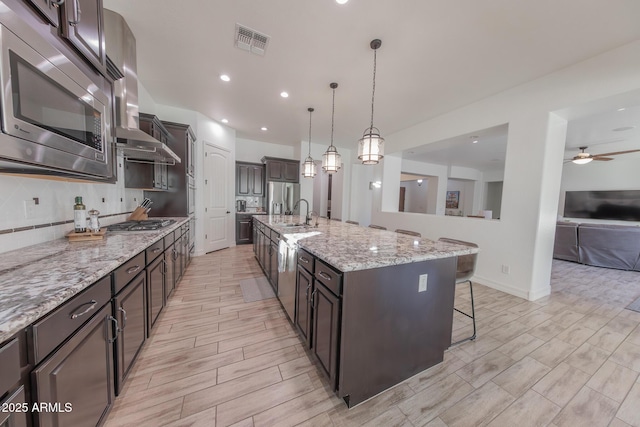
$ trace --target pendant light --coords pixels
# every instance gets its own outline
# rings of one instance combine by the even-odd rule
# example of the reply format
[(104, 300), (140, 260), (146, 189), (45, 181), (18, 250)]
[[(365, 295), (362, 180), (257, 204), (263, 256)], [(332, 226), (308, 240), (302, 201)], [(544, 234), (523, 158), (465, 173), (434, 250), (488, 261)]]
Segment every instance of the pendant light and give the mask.
[(331, 83), (330, 87), (333, 91), (332, 111), (331, 132), (331, 140), (330, 145), (327, 150), (323, 156), (323, 162), (322, 167), (325, 172), (332, 174), (336, 172), (340, 169), (341, 165), (341, 155), (337, 151), (336, 147), (333, 145), (334, 123), (335, 101), (335, 90), (339, 85), (336, 83)]
[(302, 173), (303, 177), (308, 178), (312, 178), (316, 176), (316, 165), (310, 153), (311, 145), (311, 118), (314, 108), (309, 107), (307, 110), (309, 113), (309, 137), (308, 141), (309, 145), (308, 156), (302, 165), (303, 172)]
[(384, 153), (384, 139), (380, 135), (380, 131), (373, 126), (374, 107), (375, 85), (377, 58), (376, 54), (377, 50), (381, 45), (381, 39), (375, 39), (370, 42), (370, 46), (374, 51), (373, 84), (371, 108), (371, 118), (370, 127), (364, 131), (363, 137), (359, 140), (358, 153), (358, 158), (366, 165), (378, 164), (383, 157)]

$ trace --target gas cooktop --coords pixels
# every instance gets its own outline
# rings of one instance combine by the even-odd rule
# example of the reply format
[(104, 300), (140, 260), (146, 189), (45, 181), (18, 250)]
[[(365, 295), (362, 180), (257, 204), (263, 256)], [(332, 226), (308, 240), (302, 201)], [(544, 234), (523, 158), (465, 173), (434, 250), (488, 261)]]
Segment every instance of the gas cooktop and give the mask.
[(172, 219), (155, 219), (153, 220), (127, 221), (110, 225), (106, 228), (110, 231), (139, 231), (156, 230), (167, 226), (176, 222)]

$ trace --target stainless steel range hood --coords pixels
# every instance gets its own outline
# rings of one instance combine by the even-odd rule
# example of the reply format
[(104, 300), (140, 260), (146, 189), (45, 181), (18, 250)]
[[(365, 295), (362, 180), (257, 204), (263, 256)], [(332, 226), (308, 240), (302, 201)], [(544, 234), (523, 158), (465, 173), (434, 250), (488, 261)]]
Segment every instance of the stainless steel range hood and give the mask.
[(109, 70), (115, 77), (119, 77), (114, 84), (116, 103), (116, 130), (117, 146), (127, 160), (150, 161), (171, 164), (180, 163), (181, 159), (165, 144), (139, 129), (138, 81), (137, 74), (136, 41), (134, 36), (126, 22), (122, 16), (108, 9), (104, 9), (106, 53), (110, 62)]

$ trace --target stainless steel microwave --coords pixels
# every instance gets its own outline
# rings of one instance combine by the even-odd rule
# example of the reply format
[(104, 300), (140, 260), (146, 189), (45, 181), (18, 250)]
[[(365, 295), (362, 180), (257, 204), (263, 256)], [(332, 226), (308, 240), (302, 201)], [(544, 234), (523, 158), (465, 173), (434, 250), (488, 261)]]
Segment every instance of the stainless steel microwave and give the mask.
[[(1, 113), (0, 158), (19, 163), (25, 172), (38, 173), (43, 170), (47, 173), (86, 177), (98, 180), (112, 179), (110, 100), (86, 75), (66, 57), (37, 34), (21, 31), (22, 39), (4, 25), (0, 25), (0, 103)], [(13, 168), (13, 164), (0, 162), (0, 171)], [(24, 39), (25, 35), (29, 36), (29, 44)]]

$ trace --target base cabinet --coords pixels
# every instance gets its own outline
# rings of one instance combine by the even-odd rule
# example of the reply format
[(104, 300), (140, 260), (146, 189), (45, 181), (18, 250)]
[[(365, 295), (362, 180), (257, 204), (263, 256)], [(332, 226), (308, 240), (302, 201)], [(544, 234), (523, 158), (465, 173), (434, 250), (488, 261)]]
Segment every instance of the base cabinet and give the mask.
[(164, 265), (162, 257), (159, 257), (147, 267), (147, 281), (148, 303), (148, 336), (155, 323), (164, 306)]
[(325, 287), (321, 282), (316, 280), (311, 300), (313, 312), (312, 350), (324, 371), (329, 378), (332, 388), (336, 387), (339, 326), (340, 314), (340, 299)]
[(118, 396), (122, 390), (125, 381), (146, 339), (146, 277), (145, 273), (140, 273), (136, 278), (114, 297), (114, 316), (119, 322), (120, 333), (116, 343), (115, 360), (116, 372), (115, 391)]
[(313, 289), (313, 280), (311, 274), (299, 265), (298, 263), (296, 287), (296, 300), (295, 323), (308, 349), (311, 345), (311, 305), (310, 300)]
[(8, 408), (10, 409), (0, 411), (0, 427), (28, 427), (28, 417), (29, 411), (13, 411), (9, 408), (16, 407), (21, 408), (26, 403), (27, 403), (24, 386), (20, 386), (16, 391), (0, 402), (1, 408)]
[(68, 341), (31, 373), (34, 381), (35, 401), (41, 403), (54, 403), (59, 402), (62, 406), (60, 411), (43, 411), (34, 413), (36, 424), (41, 427), (63, 427), (94, 426), (100, 424), (114, 402), (113, 371), (113, 346), (118, 328), (111, 315), (111, 305), (107, 304), (81, 328)]

